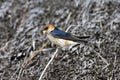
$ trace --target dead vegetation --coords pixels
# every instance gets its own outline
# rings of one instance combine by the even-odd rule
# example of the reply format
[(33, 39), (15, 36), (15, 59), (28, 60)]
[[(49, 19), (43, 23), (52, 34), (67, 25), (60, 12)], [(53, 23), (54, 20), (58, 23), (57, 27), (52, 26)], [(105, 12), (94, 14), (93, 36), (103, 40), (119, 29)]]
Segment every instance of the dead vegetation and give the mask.
[[(70, 1), (62, 0), (1, 0), (0, 3), (0, 79), (3, 80), (39, 80), (42, 73), (43, 74), (41, 80), (119, 80), (120, 78), (120, 40), (120, 0), (68, 0)], [(74, 48), (67, 50), (62, 50), (60, 47), (52, 60), (51, 59), (57, 47), (57, 46), (48, 42), (46, 37), (41, 32), (42, 28), (45, 23), (51, 23), (58, 27), (71, 33), (77, 35), (90, 35), (91, 37), (86, 44), (82, 43)], [(50, 64), (45, 68), (47, 64), (51, 60)], [(36, 57), (30, 57), (31, 54)], [(46, 71), (43, 73), (41, 72), (44, 70)], [(23, 62), (25, 64), (23, 67)]]

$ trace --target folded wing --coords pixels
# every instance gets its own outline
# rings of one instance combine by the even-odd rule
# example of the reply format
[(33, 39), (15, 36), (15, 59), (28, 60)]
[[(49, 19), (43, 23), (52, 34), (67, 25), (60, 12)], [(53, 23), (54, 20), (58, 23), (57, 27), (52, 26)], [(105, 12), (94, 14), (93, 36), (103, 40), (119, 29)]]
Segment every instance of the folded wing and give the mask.
[(69, 40), (77, 42), (87, 42), (85, 39), (89, 38), (91, 36), (80, 36), (82, 37), (75, 36), (71, 34), (58, 29), (58, 28), (55, 27), (54, 31), (50, 31), (52, 32), (50, 34), (56, 38)]

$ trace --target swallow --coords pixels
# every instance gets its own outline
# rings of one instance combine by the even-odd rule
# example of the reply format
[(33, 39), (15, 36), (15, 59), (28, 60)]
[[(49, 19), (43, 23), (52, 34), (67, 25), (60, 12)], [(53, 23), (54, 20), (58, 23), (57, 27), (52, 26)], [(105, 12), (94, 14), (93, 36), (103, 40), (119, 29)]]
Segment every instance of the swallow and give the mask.
[(89, 38), (91, 36), (83, 36), (79, 37), (71, 34), (72, 33), (68, 33), (59, 29), (53, 25), (51, 24), (46, 24), (43, 29), (43, 34), (46, 34), (50, 41), (56, 44), (57, 45), (61, 46), (62, 47), (66, 46), (71, 45), (79, 44), (81, 42), (85, 42), (86, 44), (87, 41), (83, 39)]

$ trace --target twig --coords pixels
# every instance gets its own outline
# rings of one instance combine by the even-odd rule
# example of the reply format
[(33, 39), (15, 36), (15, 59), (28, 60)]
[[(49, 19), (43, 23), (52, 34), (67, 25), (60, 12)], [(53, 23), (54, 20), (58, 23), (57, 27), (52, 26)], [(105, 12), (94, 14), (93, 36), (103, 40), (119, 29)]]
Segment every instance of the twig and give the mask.
[(45, 48), (41, 51), (43, 52), (47, 52), (53, 50), (54, 50), (54, 48)]
[(42, 80), (42, 78), (45, 72), (46, 71), (50, 64), (53, 60), (58, 51), (58, 48), (57, 48), (52, 56), (50, 60), (45, 67), (40, 76), (39, 80)]
[(22, 67), (19, 72), (19, 74), (17, 80), (20, 80), (21, 75), (24, 69)]
[(99, 52), (96, 52), (97, 54), (103, 61), (105, 63), (108, 65), (109, 64), (106, 59), (101, 56)]
[[(67, 25), (69, 21), (72, 14), (72, 12), (70, 12), (67, 17), (66, 21), (65, 22), (65, 27)], [(68, 27), (66, 30), (66, 33), (69, 29)]]
[(114, 61), (113, 65), (114, 63), (114, 68), (116, 66), (117, 56), (116, 52), (114, 55), (115, 55)]
[(6, 42), (6, 43), (1, 49), (0, 47), (0, 51), (5, 51), (5, 50), (8, 46), (9, 42), (10, 41)]
[(106, 66), (101, 69), (104, 69), (110, 65), (105, 58), (101, 56), (99, 52), (96, 52), (94, 49), (94, 51), (98, 56), (99, 57), (101, 58), (103, 62), (107, 64), (108, 65), (104, 65)]
[(13, 73), (13, 74), (10, 79), (11, 80), (13, 80), (14, 75), (19, 71), (20, 67)]
[(33, 59), (39, 52), (43, 50), (43, 48), (47, 45), (49, 41), (48, 41), (44, 44), (43, 45), (43, 46), (29, 55), (29, 56), (30, 57), (26, 56), (22, 65), (23, 69), (27, 64), (27, 63)]
[(28, 11), (28, 3), (27, 5), (28, 1), (29, 0), (25, 0), (26, 5), (23, 11), (23, 13), (22, 17), (20, 21), (19, 27), (21, 27), (21, 26), (25, 19), (25, 17)]
[(70, 25), (66, 30), (65, 32), (69, 32), (67, 31), (74, 25)]
[(19, 72), (19, 74), (17, 80), (20, 80), (21, 75), (24, 69), (28, 62), (32, 60), (39, 52), (43, 50), (43, 48), (47, 45), (49, 41), (46, 42), (46, 43), (42, 45), (42, 47), (30, 54), (28, 58), (28, 56), (26, 56), (22, 64), (22, 66)]
[(69, 24), (68, 23), (72, 14), (72, 12), (70, 12), (65, 22), (65, 24)]

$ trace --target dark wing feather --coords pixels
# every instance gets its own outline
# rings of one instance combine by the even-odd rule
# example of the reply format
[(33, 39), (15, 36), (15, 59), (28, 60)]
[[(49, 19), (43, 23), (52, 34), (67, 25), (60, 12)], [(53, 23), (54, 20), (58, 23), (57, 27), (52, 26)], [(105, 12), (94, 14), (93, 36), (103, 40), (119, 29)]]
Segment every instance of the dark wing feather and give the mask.
[(54, 31), (51, 31), (51, 35), (55, 37), (56, 38), (69, 40), (77, 42), (86, 42), (86, 40), (81, 39), (83, 38), (82, 36), (80, 40), (80, 38), (72, 35), (71, 34), (58, 29), (58, 28), (55, 27)]
[(87, 39), (91, 37), (92, 36), (74, 36), (80, 39)]

